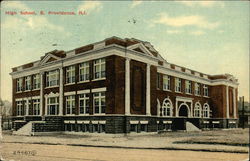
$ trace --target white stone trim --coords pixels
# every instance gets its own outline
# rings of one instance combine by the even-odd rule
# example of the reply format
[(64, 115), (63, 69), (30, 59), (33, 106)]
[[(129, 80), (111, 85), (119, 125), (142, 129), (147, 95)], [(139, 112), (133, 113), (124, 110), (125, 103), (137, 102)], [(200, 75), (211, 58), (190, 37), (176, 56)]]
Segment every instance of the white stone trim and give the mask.
[(172, 121), (163, 121), (163, 124), (172, 124)]
[(92, 93), (99, 92), (104, 92), (108, 89), (105, 87), (101, 88), (98, 88), (92, 89)]
[(147, 64), (146, 79), (146, 115), (149, 116), (151, 115), (151, 110), (150, 97), (151, 93), (150, 95), (151, 90), (150, 85), (151, 81), (150, 83), (150, 64)]
[(130, 59), (128, 58), (126, 58), (125, 65), (125, 115), (130, 115)]
[(64, 120), (64, 123), (71, 123), (75, 124), (76, 123), (75, 120)]
[(158, 98), (157, 99), (157, 116), (160, 116), (160, 112), (161, 104)]
[(23, 101), (24, 98), (16, 98), (15, 101)]
[(58, 93), (54, 93), (50, 92), (49, 94), (45, 94), (45, 97), (49, 98), (50, 97), (59, 97), (59, 93), (57, 92)]
[(209, 121), (203, 121), (204, 124), (209, 124)]
[(40, 99), (40, 95), (38, 96), (34, 96), (30, 97), (33, 99), (31, 100), (36, 99)]
[(158, 124), (161, 122), (157, 121), (157, 125)]
[(99, 120), (99, 124), (106, 124), (106, 121), (104, 120), (100, 121)]
[(77, 91), (77, 94), (83, 94), (90, 93), (90, 90), (88, 89), (84, 90)]
[(212, 121), (213, 124), (219, 124), (221, 122), (219, 121)]
[(234, 88), (233, 91), (233, 110), (234, 118), (237, 118), (236, 103), (237, 101), (236, 92), (236, 88)]
[(64, 96), (67, 96), (76, 95), (76, 91), (72, 91), (70, 92), (66, 92), (65, 91)]
[(140, 124), (148, 124), (148, 121), (140, 121)]
[(230, 87), (226, 86), (226, 118), (229, 118), (229, 88)]
[(229, 121), (229, 124), (235, 124), (237, 122), (235, 121)]
[(91, 121), (85, 120), (77, 120), (77, 124), (89, 124), (90, 122)]
[(139, 121), (136, 121), (130, 120), (130, 124), (139, 124)]
[(91, 121), (92, 124), (98, 124), (98, 121)]

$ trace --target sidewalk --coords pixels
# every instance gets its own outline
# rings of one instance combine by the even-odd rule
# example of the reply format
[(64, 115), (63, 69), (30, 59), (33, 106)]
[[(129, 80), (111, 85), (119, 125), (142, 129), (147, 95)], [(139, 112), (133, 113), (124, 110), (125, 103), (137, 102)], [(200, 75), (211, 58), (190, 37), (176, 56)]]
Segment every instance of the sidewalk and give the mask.
[[(215, 138), (219, 138), (225, 133), (220, 131), (215, 134), (211, 137), (211, 132), (197, 132), (193, 133), (177, 132), (172, 132), (164, 134), (149, 134), (145, 133), (124, 135), (125, 134), (96, 134), (76, 133), (58, 134), (54, 136), (19, 136), (7, 134), (4, 134), (2, 142), (9, 143), (16, 143), (39, 144), (58, 145), (81, 146), (101, 147), (116, 148), (144, 149), (152, 149), (181, 150), (204, 151), (218, 152), (239, 153), (248, 153), (249, 147), (247, 146), (247, 142), (245, 142), (244, 146), (237, 146), (227, 145), (220, 142), (211, 142), (208, 144), (202, 144), (198, 142), (195, 144), (190, 144), (186, 142), (189, 140), (196, 140), (193, 138), (198, 138), (198, 140), (212, 140)], [(224, 135), (225, 141), (229, 142), (232, 141), (240, 135), (240, 137), (246, 137), (245, 134), (239, 133), (235, 136), (235, 133), (231, 135), (235, 138), (228, 139), (230, 138), (230, 131), (226, 131), (227, 135)], [(243, 140), (237, 140), (241, 143), (248, 139), (247, 138)]]

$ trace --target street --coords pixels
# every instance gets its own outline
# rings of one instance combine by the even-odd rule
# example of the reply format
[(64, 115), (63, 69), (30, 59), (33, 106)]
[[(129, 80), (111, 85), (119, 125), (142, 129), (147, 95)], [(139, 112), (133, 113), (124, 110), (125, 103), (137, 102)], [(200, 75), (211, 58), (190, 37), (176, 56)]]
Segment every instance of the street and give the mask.
[(84, 161), (169, 161), (212, 161), (246, 161), (248, 154), (234, 153), (212, 152), (187, 151), (179, 150), (158, 150), (136, 149), (110, 148), (87, 147), (60, 145), (33, 144), (14, 143), (1, 143), (0, 151), (2, 156), (4, 160), (25, 161), (73, 161), (77, 160)]

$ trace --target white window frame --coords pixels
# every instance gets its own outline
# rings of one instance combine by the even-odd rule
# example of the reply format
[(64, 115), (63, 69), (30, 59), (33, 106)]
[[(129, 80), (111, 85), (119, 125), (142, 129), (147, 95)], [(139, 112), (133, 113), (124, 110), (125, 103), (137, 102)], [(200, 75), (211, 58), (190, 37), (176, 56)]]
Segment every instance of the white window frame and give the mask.
[(201, 94), (201, 89), (200, 91), (201, 87), (200, 83), (195, 83), (195, 95), (200, 96)]
[(202, 108), (200, 103), (197, 102), (194, 107), (194, 117), (201, 117), (202, 112)]
[(209, 93), (208, 95), (209, 90), (208, 92), (208, 86), (206, 85), (203, 86), (204, 92), (204, 96), (207, 97), (208, 97)]
[[(106, 93), (104, 92), (97, 92), (93, 93), (93, 113), (96, 114), (105, 114), (106, 112)], [(98, 111), (97, 113), (95, 109), (96, 109), (95, 101), (97, 100), (98, 102), (98, 106), (97, 104)], [(102, 106), (102, 100), (104, 100), (104, 104)], [(102, 112), (103, 110), (104, 107), (104, 112)]]
[(175, 92), (179, 92), (180, 94), (181, 90), (181, 84), (182, 86), (181, 82), (182, 84), (181, 78), (175, 78)]
[(101, 58), (101, 59), (94, 60), (94, 71), (93, 69), (94, 73), (94, 79), (102, 79), (106, 78), (106, 62), (105, 58)]
[(172, 103), (167, 99), (168, 100), (164, 100), (162, 107), (162, 116), (165, 117), (171, 117), (173, 114), (173, 110)]
[[(89, 103), (90, 99), (89, 98), (90, 94), (88, 93), (84, 93), (86, 94), (81, 94), (77, 95), (79, 96), (79, 115), (89, 115), (90, 101)], [(82, 111), (84, 112), (81, 112), (81, 110), (82, 108), (83, 109)], [(82, 105), (81, 107), (81, 103), (82, 101)]]
[(40, 99), (33, 99), (33, 115), (40, 115)]
[(192, 94), (192, 82), (190, 80), (186, 80), (185, 83), (185, 92), (188, 94)]
[(66, 96), (66, 115), (75, 115), (76, 110), (75, 101), (75, 95), (70, 95), (72, 96)]
[(210, 107), (206, 102), (203, 106), (203, 117), (205, 118), (209, 118), (210, 116)]
[(163, 90), (167, 91), (171, 91), (170, 90), (171, 85), (170, 87), (171, 84), (171, 80), (170, 76), (166, 75), (163, 75)]
[[(53, 115), (51, 116), (55, 115), (58, 115), (59, 113), (59, 97), (48, 97), (47, 100), (47, 115)], [(52, 107), (50, 106), (55, 106), (55, 114), (51, 114), (50, 111), (50, 110)], [(51, 99), (54, 98), (55, 100), (55, 102), (53, 103), (50, 102), (50, 98)]]
[(28, 101), (28, 115), (33, 115), (32, 112), (33, 114), (33, 110), (32, 107), (33, 109), (32, 104), (32, 100), (30, 98)]
[(18, 92), (22, 91), (23, 87), (23, 78), (18, 78), (17, 81), (17, 87), (16, 91)]
[(75, 82), (75, 67), (73, 64), (72, 66), (66, 67), (66, 84), (71, 84)]
[(26, 76), (25, 79), (25, 91), (27, 91), (31, 90), (31, 76)]
[(46, 74), (46, 87), (52, 87), (60, 85), (59, 84), (59, 71), (57, 68), (56, 70), (50, 71)]
[(23, 101), (16, 101), (16, 115), (18, 116), (22, 116), (23, 110)]
[(79, 82), (82, 82), (89, 81), (90, 73), (89, 75), (90, 71), (89, 73), (90, 69), (89, 62), (84, 62), (80, 64), (79, 67)]
[(40, 87), (40, 74), (35, 74), (33, 77), (33, 87), (34, 91), (35, 89), (39, 89)]

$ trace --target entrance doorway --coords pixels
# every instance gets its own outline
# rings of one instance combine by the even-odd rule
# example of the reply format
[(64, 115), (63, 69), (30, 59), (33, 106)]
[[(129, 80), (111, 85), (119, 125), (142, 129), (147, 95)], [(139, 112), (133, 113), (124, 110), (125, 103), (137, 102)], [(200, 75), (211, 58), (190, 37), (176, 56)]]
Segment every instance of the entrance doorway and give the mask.
[(188, 107), (185, 105), (181, 105), (180, 109), (179, 110), (179, 116), (186, 117), (188, 117)]

